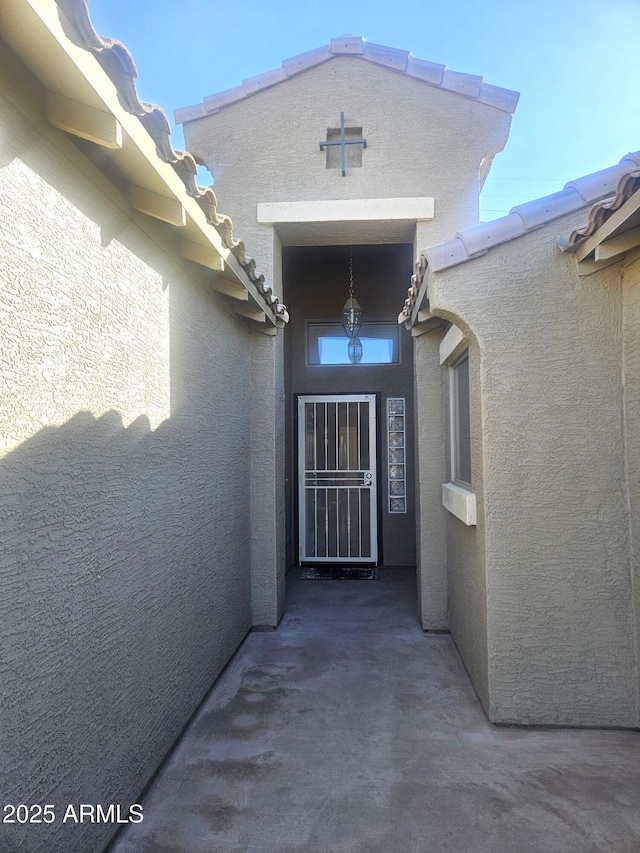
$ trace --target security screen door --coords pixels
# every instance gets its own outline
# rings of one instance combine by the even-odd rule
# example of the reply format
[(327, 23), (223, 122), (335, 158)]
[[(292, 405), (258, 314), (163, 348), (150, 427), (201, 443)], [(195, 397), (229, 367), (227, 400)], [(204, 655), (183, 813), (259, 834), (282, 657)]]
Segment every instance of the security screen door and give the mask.
[(306, 563), (377, 564), (377, 508), (375, 395), (314, 395), (298, 397), (299, 533), (299, 562)]

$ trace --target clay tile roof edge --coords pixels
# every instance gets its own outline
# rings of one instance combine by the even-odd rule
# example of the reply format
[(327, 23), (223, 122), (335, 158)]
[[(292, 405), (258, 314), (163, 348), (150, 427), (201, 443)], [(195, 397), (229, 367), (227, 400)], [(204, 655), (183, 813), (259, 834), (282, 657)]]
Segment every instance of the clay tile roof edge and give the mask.
[(561, 191), (514, 207), (507, 216), (471, 227), (459, 233), (451, 240), (428, 247), (422, 251), (399, 319), (410, 322), (427, 269), (438, 272), (480, 257), (496, 246), (521, 236), (567, 214), (586, 207), (596, 199), (586, 200), (580, 190), (588, 195), (600, 190), (599, 202), (591, 207), (587, 226), (573, 231), (563, 246), (563, 250), (573, 250), (591, 235), (640, 188), (640, 150), (626, 155), (616, 165), (568, 182)]
[(414, 58), (409, 51), (369, 42), (362, 37), (344, 35), (330, 40), (329, 46), (323, 46), (282, 61), (282, 67), (245, 80), (240, 87), (206, 96), (202, 104), (178, 108), (173, 113), (177, 124), (199, 119), (224, 107), (278, 84), (295, 75), (339, 56), (351, 56), (380, 65), (438, 88), (455, 93), (511, 114), (515, 111), (519, 97), (517, 92), (485, 83), (482, 77), (449, 70), (444, 66), (424, 60)]
[(585, 241), (590, 237), (619, 209), (640, 189), (640, 151), (625, 155), (617, 166), (625, 169), (617, 182), (613, 196), (592, 206), (590, 210), (587, 224), (583, 228), (573, 230), (568, 238), (561, 240), (561, 246), (564, 251), (574, 251)]
[[(208, 222), (218, 233), (252, 282), (264, 285), (264, 276), (255, 272), (255, 261), (247, 256), (244, 244), (234, 238), (232, 221), (229, 217), (218, 213), (216, 196), (212, 188), (199, 186), (196, 181), (198, 164), (190, 153), (174, 149), (170, 138), (171, 130), (168, 118), (159, 106), (141, 101), (137, 92), (135, 82), (137, 71), (133, 58), (125, 46), (117, 40), (101, 38), (94, 29), (89, 14), (87, 0), (55, 0), (58, 5), (75, 30), (81, 46), (93, 54), (115, 86), (125, 110), (138, 118), (154, 142), (159, 159), (171, 165), (182, 181), (188, 195), (195, 199), (205, 214)], [(288, 319), (286, 308), (279, 303), (274, 304), (264, 288), (259, 288), (263, 294), (266, 308), (282, 319)]]

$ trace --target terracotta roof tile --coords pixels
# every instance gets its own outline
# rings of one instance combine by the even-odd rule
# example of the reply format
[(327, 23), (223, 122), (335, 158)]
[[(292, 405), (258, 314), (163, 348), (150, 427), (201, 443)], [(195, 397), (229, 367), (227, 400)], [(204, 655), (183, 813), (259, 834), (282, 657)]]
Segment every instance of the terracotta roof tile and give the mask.
[(242, 87), (248, 96), (263, 89), (268, 88), (287, 79), (288, 75), (284, 67), (277, 69), (243, 80)]
[(282, 64), (288, 76), (292, 76), (315, 66), (323, 63), (331, 59), (333, 55), (327, 45), (319, 48), (306, 52), (283, 61)]
[(511, 114), (515, 111), (518, 101), (520, 95), (516, 92), (482, 82), (477, 100), (484, 103)]
[(604, 170), (571, 181), (566, 184), (564, 188), (573, 188), (579, 193), (586, 203), (590, 203), (607, 196), (614, 194), (619, 180), (626, 170), (626, 166), (622, 163)]
[(213, 109), (207, 110), (204, 103), (198, 104), (174, 110), (174, 119), (177, 124), (183, 123), (207, 116), (209, 114), (217, 112), (217, 109)]
[[(197, 163), (190, 153), (174, 149), (170, 138), (171, 130), (168, 118), (159, 106), (141, 101), (137, 93), (135, 82), (137, 73), (134, 61), (126, 47), (116, 40), (103, 38), (97, 34), (92, 25), (87, 8), (87, 0), (55, 0), (75, 30), (76, 42), (94, 55), (114, 84), (125, 109), (138, 118), (154, 141), (159, 158), (172, 166), (181, 179), (188, 195), (194, 198), (204, 212), (209, 224), (214, 227), (252, 281), (258, 284), (267, 307), (283, 319), (288, 320), (288, 314), (284, 305), (279, 303), (270, 286), (265, 284), (264, 276), (256, 271), (255, 261), (247, 256), (244, 244), (234, 238), (232, 221), (229, 217), (218, 213), (216, 196), (212, 188), (198, 186), (197, 181)], [(264, 83), (265, 79), (286, 78), (285, 68), (245, 81), (242, 87), (216, 96), (223, 106), (247, 95), (247, 88), (253, 91), (271, 83)], [(211, 110), (205, 106), (205, 115)]]
[(600, 228), (614, 212), (624, 205), (626, 201), (640, 189), (640, 168), (636, 167), (632, 169), (621, 178), (616, 188), (615, 196), (611, 199), (600, 203), (591, 208), (587, 225), (572, 232), (563, 247), (566, 250), (574, 250), (583, 242)]
[[(437, 244), (425, 250), (422, 255), (429, 265), (436, 269), (443, 269), (461, 263), (469, 257), (468, 249), (461, 237), (457, 237), (452, 240), (439, 244)], [(484, 254), (487, 250), (478, 248), (476, 255)]]
[(366, 42), (366, 48), (362, 55), (364, 59), (402, 72), (406, 70), (407, 64), (411, 53), (407, 51), (368, 42)]
[(246, 97), (247, 93), (243, 85), (211, 95), (204, 99), (205, 114), (215, 112), (221, 108), (242, 99)]
[(409, 76), (422, 80), (433, 86), (439, 87), (441, 85), (446, 66), (409, 56), (405, 73)]
[[(625, 184), (631, 174), (637, 169), (636, 160), (640, 159), (640, 152), (631, 155), (627, 155), (617, 165), (568, 182), (561, 191), (514, 207), (507, 216), (472, 227), (456, 235), (467, 247), (467, 257), (457, 261), (457, 263), (472, 259), (477, 253), (509, 240), (596, 201), (610, 198), (621, 184)], [(606, 202), (596, 207), (608, 210), (613, 202)]]
[(468, 257), (472, 256), (485, 251), (495, 245), (512, 239), (524, 233), (526, 229), (522, 219), (517, 213), (511, 213), (507, 216), (463, 230), (455, 236), (464, 244)]
[(421, 80), (427, 84), (447, 90), (511, 114), (516, 109), (519, 93), (484, 83), (483, 77), (447, 70), (446, 66), (414, 58), (408, 51), (368, 42), (364, 38), (345, 35), (331, 40), (330, 44), (282, 61), (282, 68), (244, 81), (242, 86), (217, 94), (206, 96), (201, 104), (176, 109), (174, 115), (176, 123), (192, 121), (214, 112), (266, 88), (280, 83), (292, 76), (338, 56), (353, 56), (385, 67), (413, 78)]
[(483, 77), (453, 71), (446, 69), (443, 75), (441, 86), (444, 89), (476, 99), (480, 93), (480, 88), (483, 81)]
[(516, 238), (553, 220), (600, 200), (590, 208), (587, 226), (573, 231), (563, 248), (573, 250), (592, 234), (640, 188), (640, 151), (627, 155), (616, 165), (568, 182), (561, 191), (514, 207), (507, 216), (474, 226), (456, 234), (454, 239), (429, 247), (422, 252), (414, 273), (405, 303), (399, 319), (409, 322), (417, 300), (427, 267), (437, 272), (482, 256), (493, 247)]
[(347, 35), (331, 39), (329, 48), (331, 53), (335, 55), (339, 54), (360, 55), (364, 53), (365, 43), (364, 39), (360, 37), (346, 36)]
[(569, 185), (561, 191), (511, 208), (510, 214), (517, 214), (521, 218), (525, 230), (530, 230), (544, 224), (550, 220), (577, 210), (585, 206), (585, 200), (573, 186)]

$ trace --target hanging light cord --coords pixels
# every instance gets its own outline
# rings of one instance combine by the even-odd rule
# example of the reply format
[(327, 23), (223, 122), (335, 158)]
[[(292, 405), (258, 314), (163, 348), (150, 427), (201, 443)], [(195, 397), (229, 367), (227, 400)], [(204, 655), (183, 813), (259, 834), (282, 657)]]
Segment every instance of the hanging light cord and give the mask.
[(354, 298), (353, 279), (353, 275), (352, 252), (352, 248), (350, 245), (349, 271), (350, 275), (349, 286), (349, 298)]

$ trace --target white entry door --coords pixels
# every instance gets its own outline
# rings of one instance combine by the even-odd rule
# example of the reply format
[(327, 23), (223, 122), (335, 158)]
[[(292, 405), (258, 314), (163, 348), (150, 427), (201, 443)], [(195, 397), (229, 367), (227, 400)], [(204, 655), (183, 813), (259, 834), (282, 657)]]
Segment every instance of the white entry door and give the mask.
[(299, 562), (306, 563), (377, 564), (377, 501), (375, 395), (314, 395), (298, 397), (299, 540)]

